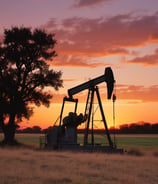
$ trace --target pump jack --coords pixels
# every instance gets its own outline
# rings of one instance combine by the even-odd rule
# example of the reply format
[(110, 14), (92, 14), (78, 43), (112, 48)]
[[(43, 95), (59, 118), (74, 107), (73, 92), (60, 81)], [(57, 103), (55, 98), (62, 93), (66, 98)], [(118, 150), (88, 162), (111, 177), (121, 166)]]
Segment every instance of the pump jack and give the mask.
[[(61, 111), (59, 119), (59, 126), (55, 128), (57, 128), (58, 133), (54, 133), (57, 135), (55, 139), (57, 141), (53, 141), (53, 143), (49, 140), (50, 139), (50, 134), (49, 134), (48, 145), (54, 145), (54, 143), (59, 148), (67, 148), (71, 141), (69, 142), (61, 141), (61, 138), (59, 141), (59, 134), (61, 137), (62, 133), (64, 125), (63, 113), (66, 101), (75, 103), (74, 114), (76, 114), (78, 102), (78, 99), (75, 99), (73, 96), (78, 93), (84, 90), (88, 89), (88, 93), (86, 102), (85, 113), (84, 117), (86, 117), (82, 122), (86, 120), (86, 127), (84, 133), (84, 140), (83, 147), (81, 147), (85, 150), (89, 147), (88, 140), (88, 136), (90, 123), (92, 114), (92, 110), (94, 99), (94, 95), (96, 94), (97, 99), (102, 119), (105, 129), (105, 133), (107, 137), (108, 143), (109, 145), (105, 147), (101, 147), (97, 148), (97, 150), (101, 148), (103, 150), (115, 152), (123, 152), (123, 150), (121, 149), (117, 149), (110, 136), (103, 108), (99, 92), (99, 89), (97, 85), (103, 82), (106, 82), (107, 86), (107, 99), (111, 99), (114, 87), (115, 82), (112, 70), (110, 67), (106, 67), (108, 68), (105, 68), (105, 71), (104, 75), (102, 75), (89, 81), (72, 88), (68, 90), (68, 97), (64, 97)], [(92, 136), (92, 141), (91, 145), (93, 149), (97, 147), (94, 143), (93, 135)], [(74, 147), (74, 143), (77, 145), (77, 142), (74, 142), (73, 143), (71, 147), (72, 148)], [(92, 131), (91, 129), (92, 135), (93, 133), (93, 121), (92, 123)], [(75, 125), (74, 126), (76, 126), (75, 129), (81, 122), (79, 124)], [(69, 127), (74, 127), (72, 122), (72, 126)], [(69, 129), (68, 127), (67, 130)]]

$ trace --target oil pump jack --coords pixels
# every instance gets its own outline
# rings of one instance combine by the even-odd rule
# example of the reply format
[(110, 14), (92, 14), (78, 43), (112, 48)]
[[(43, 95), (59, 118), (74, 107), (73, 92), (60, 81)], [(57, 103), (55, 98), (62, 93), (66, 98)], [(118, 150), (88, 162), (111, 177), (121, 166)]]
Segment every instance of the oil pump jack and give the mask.
[[(97, 85), (103, 82), (106, 82), (107, 86), (107, 99), (111, 99), (113, 94), (113, 100), (115, 99), (115, 95), (113, 93), (114, 85), (115, 82), (113, 73), (111, 68), (107, 67), (104, 74), (100, 76), (89, 81), (74, 87), (68, 90), (68, 97), (64, 97), (60, 115), (59, 118), (59, 126), (54, 126), (51, 132), (47, 134), (47, 143), (49, 147), (57, 148), (61, 149), (64, 148), (71, 148), (71, 149), (75, 148), (85, 150), (89, 149), (96, 150), (108, 151), (108, 152), (112, 151), (113, 152), (123, 152), (123, 150), (121, 149), (116, 148), (116, 146), (113, 142), (110, 135), (107, 124), (99, 92), (99, 89)], [(95, 94), (96, 95), (102, 119), (105, 129), (105, 135), (107, 136), (108, 144), (107, 146), (100, 146), (99, 144), (95, 145), (93, 135), (93, 120), (92, 122), (92, 126), (91, 131), (90, 130), (90, 121), (91, 121), (94, 98)], [(84, 115), (80, 114), (81, 115), (77, 116), (76, 111), (77, 111), (78, 99), (74, 98), (74, 96), (84, 90), (88, 90), (88, 92), (85, 109)], [(82, 146), (78, 144), (77, 143), (77, 126), (84, 122), (86, 124), (84, 132), (84, 142)], [(70, 112), (68, 116), (63, 118), (63, 113), (66, 101), (70, 102), (75, 103), (74, 112)], [(92, 140), (90, 145), (88, 142), (88, 136), (89, 132), (91, 132), (92, 134)]]

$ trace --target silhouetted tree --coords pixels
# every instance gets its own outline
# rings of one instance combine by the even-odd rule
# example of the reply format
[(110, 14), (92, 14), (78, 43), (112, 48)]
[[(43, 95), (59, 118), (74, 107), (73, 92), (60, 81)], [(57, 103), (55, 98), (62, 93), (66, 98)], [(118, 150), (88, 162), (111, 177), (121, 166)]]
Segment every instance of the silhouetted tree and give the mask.
[(154, 123), (153, 125), (152, 123), (152, 133), (157, 133), (158, 135), (158, 123)]
[(33, 126), (32, 128), (32, 132), (35, 133), (41, 133), (41, 127), (37, 126)]
[(30, 28), (23, 28), (14, 27), (11, 29), (6, 29), (4, 32), (4, 40), (0, 47), (0, 126), (4, 134), (4, 138), (3, 142), (6, 144), (12, 144), (16, 143), (15, 138), (15, 131), (18, 123), (24, 118), (29, 118), (33, 112), (33, 108), (29, 105), (34, 104), (39, 107), (42, 104), (48, 107), (52, 96), (49, 92), (45, 90), (45, 87), (53, 87), (56, 91), (60, 87), (62, 87), (61, 72), (57, 72), (52, 69), (45, 61), (51, 61), (56, 55), (54, 48), (56, 41), (53, 34), (48, 34), (44, 31), (36, 28), (33, 32)]

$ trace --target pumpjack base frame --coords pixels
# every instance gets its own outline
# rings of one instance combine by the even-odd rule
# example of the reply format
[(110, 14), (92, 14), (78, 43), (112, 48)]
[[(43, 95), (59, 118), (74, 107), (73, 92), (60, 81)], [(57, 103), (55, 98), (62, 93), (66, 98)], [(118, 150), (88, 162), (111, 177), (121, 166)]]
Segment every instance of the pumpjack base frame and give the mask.
[(101, 145), (97, 144), (95, 145), (89, 144), (85, 145), (75, 144), (57, 144), (59, 145), (54, 145), (53, 147), (53, 145), (50, 147), (45, 147), (52, 150), (65, 151), (72, 151), (87, 152), (95, 152), (110, 153), (118, 153), (123, 154), (124, 152), (125, 151), (121, 148), (118, 148), (114, 147)]

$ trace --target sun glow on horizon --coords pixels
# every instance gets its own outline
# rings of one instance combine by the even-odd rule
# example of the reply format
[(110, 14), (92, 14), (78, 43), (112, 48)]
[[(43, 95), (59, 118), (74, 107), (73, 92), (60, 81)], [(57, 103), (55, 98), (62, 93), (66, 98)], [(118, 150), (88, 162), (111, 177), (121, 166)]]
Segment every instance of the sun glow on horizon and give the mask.
[[(107, 125), (109, 128), (114, 126), (114, 121), (113, 117), (115, 114), (115, 127), (118, 129), (120, 125), (141, 122), (157, 123), (157, 112), (152, 110), (153, 111), (149, 111), (149, 107), (152, 105), (156, 110), (158, 108), (158, 104), (156, 103), (139, 103), (136, 105), (133, 103), (129, 103), (129, 101), (123, 100), (117, 100), (115, 104), (115, 113), (114, 115), (113, 112), (113, 103), (111, 102), (104, 102), (103, 104), (104, 112), (107, 123)], [(55, 122), (56, 122), (58, 126), (59, 121), (55, 121), (59, 118), (61, 111), (62, 103), (52, 103), (49, 108), (47, 108), (43, 106), (39, 108), (35, 106), (35, 111), (33, 116), (31, 117), (29, 121), (25, 121), (25, 120), (20, 124), (21, 128), (27, 127), (31, 127), (35, 125), (36, 125), (40, 126), (43, 130), (43, 128), (48, 128), (49, 126), (53, 126)], [(94, 107), (95, 114), (94, 117), (94, 128), (98, 129), (103, 128), (104, 128), (103, 122), (101, 120), (101, 116), (100, 111), (97, 104), (95, 104)], [(63, 118), (68, 115), (69, 112), (74, 112), (74, 104), (68, 103), (65, 106), (63, 114)], [(86, 103), (78, 103), (77, 114), (83, 113), (84, 115), (85, 107)], [(78, 127), (81, 128), (85, 128), (85, 123)], [(148, 111), (150, 113), (145, 113)], [(143, 119), (142, 117), (143, 114)]]

